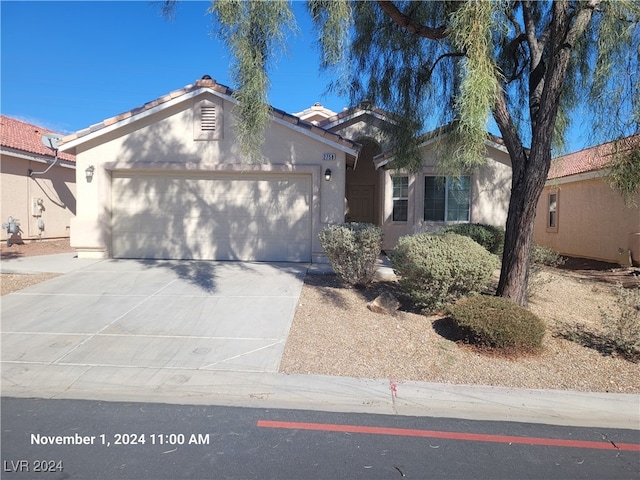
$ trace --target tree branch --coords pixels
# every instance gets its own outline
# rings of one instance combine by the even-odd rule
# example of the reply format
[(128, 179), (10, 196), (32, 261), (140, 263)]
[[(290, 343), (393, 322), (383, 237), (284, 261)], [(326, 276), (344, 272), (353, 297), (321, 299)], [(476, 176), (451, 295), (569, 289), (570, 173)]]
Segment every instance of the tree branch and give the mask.
[(514, 28), (516, 37), (520, 37), (522, 33), (522, 30), (520, 25), (518, 21), (513, 13), (513, 2), (511, 2), (511, 8), (506, 12), (507, 17), (511, 23)]
[(406, 15), (397, 8), (393, 2), (389, 1), (378, 0), (378, 4), (380, 7), (391, 20), (399, 26), (421, 37), (436, 40), (446, 38), (449, 34), (446, 27), (447, 26), (431, 27), (415, 22), (410, 16)]
[(523, 146), (517, 129), (509, 112), (505, 97), (504, 89), (500, 88), (496, 95), (496, 102), (492, 112), (497, 125), (501, 133), (503, 139), (511, 157), (513, 178), (517, 179), (523, 174), (527, 159), (527, 155)]
[(429, 80), (438, 63), (442, 60), (446, 58), (453, 57), (463, 57), (467, 54), (463, 52), (449, 52), (440, 55), (433, 63), (430, 67), (426, 66), (422, 70), (426, 70), (427, 76), (424, 80)]

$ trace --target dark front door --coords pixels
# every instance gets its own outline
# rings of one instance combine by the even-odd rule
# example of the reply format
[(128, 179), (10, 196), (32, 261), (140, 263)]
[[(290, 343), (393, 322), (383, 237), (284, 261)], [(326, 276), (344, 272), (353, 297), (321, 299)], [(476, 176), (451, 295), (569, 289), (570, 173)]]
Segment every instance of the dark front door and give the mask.
[(374, 212), (374, 185), (351, 185), (347, 187), (347, 199), (349, 211), (346, 217), (346, 221), (353, 222), (375, 223)]

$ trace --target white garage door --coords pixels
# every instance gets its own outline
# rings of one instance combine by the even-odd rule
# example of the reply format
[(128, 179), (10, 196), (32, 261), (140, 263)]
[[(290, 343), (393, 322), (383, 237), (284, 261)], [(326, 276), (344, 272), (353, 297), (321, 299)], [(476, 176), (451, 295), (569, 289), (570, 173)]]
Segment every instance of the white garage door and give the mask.
[(114, 258), (240, 260), (306, 262), (311, 260), (311, 175), (248, 174), (166, 175), (152, 174), (127, 174), (114, 172), (112, 180), (112, 250)]

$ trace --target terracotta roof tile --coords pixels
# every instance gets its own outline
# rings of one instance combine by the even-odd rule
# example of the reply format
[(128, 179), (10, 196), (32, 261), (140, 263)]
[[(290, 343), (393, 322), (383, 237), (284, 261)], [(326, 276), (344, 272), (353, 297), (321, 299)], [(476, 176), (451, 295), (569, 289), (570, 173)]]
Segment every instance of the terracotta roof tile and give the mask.
[[(218, 83), (214, 80), (209, 78), (203, 78), (194, 83), (177, 90), (146, 103), (141, 106), (107, 119), (75, 133), (64, 137), (61, 141), (60, 145), (70, 142), (131, 117), (139, 114), (161, 105), (169, 101), (187, 94), (201, 88), (208, 88), (227, 96), (232, 96), (234, 92), (231, 88)], [(310, 131), (310, 132), (328, 139), (346, 147), (359, 150), (361, 146), (357, 143), (350, 140), (346, 139), (339, 135), (318, 127), (295, 116), (278, 109), (271, 107), (271, 111), (273, 116)]]
[(640, 134), (624, 138), (621, 143), (616, 146), (616, 141), (609, 142), (572, 153), (558, 157), (552, 160), (548, 176), (549, 180), (600, 170), (607, 167), (613, 159), (613, 155), (616, 151), (624, 151), (636, 146), (640, 146)]
[(323, 127), (327, 125), (332, 124), (360, 112), (364, 113), (373, 113), (393, 120), (394, 115), (391, 113), (377, 107), (372, 106), (367, 103), (363, 103), (356, 106), (349, 108), (330, 117), (322, 120), (318, 122), (318, 126)]
[[(41, 139), (43, 133), (53, 134), (58, 133), (45, 128), (2, 115), (0, 118), (0, 144), (4, 147), (10, 148), (28, 153), (50, 157), (54, 157), (53, 151), (44, 145), (43, 146)], [(68, 161), (75, 162), (75, 155), (63, 152), (59, 152), (59, 158)]]

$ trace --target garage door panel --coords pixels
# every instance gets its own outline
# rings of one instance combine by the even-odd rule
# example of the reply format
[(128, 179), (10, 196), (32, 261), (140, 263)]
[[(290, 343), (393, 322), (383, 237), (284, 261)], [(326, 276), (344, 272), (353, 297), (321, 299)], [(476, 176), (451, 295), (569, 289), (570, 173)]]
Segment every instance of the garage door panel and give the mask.
[(311, 261), (311, 179), (309, 175), (273, 175), (269, 174), (180, 176), (146, 175), (131, 176), (117, 173), (113, 175), (112, 236), (112, 251), (115, 258), (153, 258), (292, 261)]

